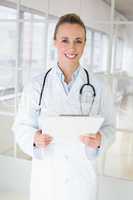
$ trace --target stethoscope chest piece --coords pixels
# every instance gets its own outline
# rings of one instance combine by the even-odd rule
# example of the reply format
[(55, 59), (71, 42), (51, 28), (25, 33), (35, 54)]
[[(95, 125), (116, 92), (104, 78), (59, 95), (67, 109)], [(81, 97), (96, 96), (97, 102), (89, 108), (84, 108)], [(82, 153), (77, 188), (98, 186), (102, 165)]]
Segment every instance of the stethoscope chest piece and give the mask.
[[(90, 85), (89, 75), (88, 71), (84, 68), (85, 74), (86, 74), (87, 82), (81, 86), (79, 93), (80, 106), (81, 114), (84, 115), (90, 115), (93, 105), (96, 95), (95, 87), (91, 84)], [(44, 78), (42, 85), (41, 91), (39, 99), (39, 106), (41, 106), (41, 102), (44, 89), (46, 81), (46, 79), (48, 75), (52, 68), (50, 68), (45, 75)]]
[(87, 79), (87, 83), (83, 84), (81, 88), (80, 89), (79, 94), (80, 102), (80, 106), (81, 114), (86, 115), (90, 115), (93, 105), (96, 95), (95, 87), (91, 84), (90, 83), (88, 71), (85, 68), (84, 70), (86, 74)]

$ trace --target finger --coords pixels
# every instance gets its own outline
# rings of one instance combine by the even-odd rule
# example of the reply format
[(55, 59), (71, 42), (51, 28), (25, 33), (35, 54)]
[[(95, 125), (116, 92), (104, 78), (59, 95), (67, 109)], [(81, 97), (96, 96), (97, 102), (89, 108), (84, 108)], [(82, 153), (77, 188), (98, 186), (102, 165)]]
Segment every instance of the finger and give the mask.
[(53, 139), (53, 137), (51, 136), (45, 136), (46, 141), (48, 139)]
[(85, 140), (96, 139), (96, 136), (95, 135), (91, 135), (91, 137), (88, 133), (88, 135), (81, 135), (80, 138), (81, 140)]
[(37, 140), (43, 140), (52, 139), (54, 137), (49, 136), (51, 135), (39, 134), (37, 138)]
[(37, 145), (38, 144), (44, 144), (48, 142), (50, 142), (54, 139), (50, 138), (46, 138), (43, 137), (39, 138), (36, 140)]
[(39, 129), (37, 132), (37, 134), (42, 134), (42, 129)]
[(88, 135), (89, 136), (85, 135), (81, 135), (80, 138), (81, 142), (85, 143), (84, 144), (93, 148), (97, 148), (98, 144), (99, 146), (99, 141), (96, 136), (97, 135), (90, 135), (92, 136)]
[(98, 144), (97, 141), (90, 140), (88, 144), (90, 147), (97, 148)]
[(50, 141), (44, 141), (46, 142), (41, 142), (36, 145), (40, 148), (44, 148), (50, 144), (52, 142)]
[(44, 141), (46, 142), (41, 145), (41, 146), (45, 148), (46, 147), (51, 143), (51, 140), (47, 141)]
[(91, 134), (90, 133), (89, 138), (96, 139), (96, 135)]
[(42, 136), (43, 134), (44, 138), (54, 138), (49, 134), (43, 133)]
[(90, 144), (92, 144), (93, 146), (93, 144), (97, 146), (101, 145), (100, 144), (100, 141), (96, 138), (90, 138)]
[(88, 145), (89, 143), (89, 137), (87, 136), (81, 136), (80, 139), (84, 144)]
[(45, 143), (49, 143), (52, 142), (53, 139), (49, 138), (45, 140)]
[(45, 144), (46, 146), (50, 144), (51, 142), (52, 141), (47, 141)]
[(89, 144), (88, 146), (95, 149), (97, 148), (97, 145), (95, 144)]
[(81, 138), (84, 144), (91, 146), (95, 146), (97, 143), (97, 141), (95, 137), (85, 136), (84, 136)]
[(83, 143), (84, 137), (83, 135), (80, 135), (80, 139)]
[(89, 141), (91, 142), (95, 142), (93, 143), (97, 142), (96, 138), (90, 137), (89, 136)]
[(89, 145), (90, 141), (90, 138), (87, 136), (85, 136), (84, 139), (85, 144), (88, 145)]

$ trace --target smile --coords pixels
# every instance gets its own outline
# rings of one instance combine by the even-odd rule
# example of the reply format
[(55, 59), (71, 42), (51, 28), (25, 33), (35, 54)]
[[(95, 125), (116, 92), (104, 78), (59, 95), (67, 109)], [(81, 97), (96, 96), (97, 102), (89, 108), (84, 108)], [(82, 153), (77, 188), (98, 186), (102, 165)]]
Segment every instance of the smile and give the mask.
[(77, 54), (65, 54), (65, 58), (66, 57), (69, 59), (75, 59), (77, 56)]

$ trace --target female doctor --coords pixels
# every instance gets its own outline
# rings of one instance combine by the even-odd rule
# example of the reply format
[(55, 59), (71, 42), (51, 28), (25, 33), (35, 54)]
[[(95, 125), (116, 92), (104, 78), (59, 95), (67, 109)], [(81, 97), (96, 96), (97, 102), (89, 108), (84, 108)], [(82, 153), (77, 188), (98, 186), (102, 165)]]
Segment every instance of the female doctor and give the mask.
[[(54, 34), (54, 45), (57, 49), (58, 59), (54, 66), (44, 74), (34, 78), (24, 90), (23, 93), (13, 128), (17, 142), (23, 151), (32, 157), (31, 196), (31, 200), (91, 200), (95, 200), (96, 196), (96, 177), (95, 170), (92, 164), (97, 156), (107, 148), (113, 142), (115, 131), (115, 118), (112, 97), (109, 88), (99, 79), (93, 74), (84, 69), (84, 66), (81, 66), (79, 61), (83, 53), (86, 41), (86, 28), (80, 17), (75, 14), (66, 14), (60, 18), (56, 26)], [(79, 143), (74, 143), (72, 140), (69, 144), (64, 142), (59, 142), (42, 128), (43, 124), (45, 124), (45, 115), (58, 115), (62, 114), (85, 115), (92, 115), (90, 116), (101, 115), (104, 119), (104, 123), (98, 132), (97, 132), (95, 137), (83, 135), (79, 137)], [(81, 151), (80, 144), (82, 145), (83, 151)]]

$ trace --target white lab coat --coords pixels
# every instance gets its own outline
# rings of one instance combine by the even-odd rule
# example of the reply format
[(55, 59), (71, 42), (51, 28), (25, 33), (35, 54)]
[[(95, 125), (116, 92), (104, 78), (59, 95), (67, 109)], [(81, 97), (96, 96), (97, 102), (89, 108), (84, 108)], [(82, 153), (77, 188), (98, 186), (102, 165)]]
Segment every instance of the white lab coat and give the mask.
[[(54, 67), (48, 74), (42, 98), (41, 109), (41, 112), (37, 112), (40, 108), (38, 105), (40, 93), (44, 76), (36, 77), (24, 90), (21, 100), (18, 113), (13, 128), (17, 141), (23, 151), (33, 157), (31, 184), (31, 200), (75, 200), (94, 200), (96, 193), (96, 175), (93, 167), (92, 162), (89, 158), (89, 153), (90, 149), (79, 143), (71, 143), (59, 142), (49, 145), (43, 152), (43, 160), (42, 157), (42, 150), (37, 148), (33, 148), (33, 138), (36, 130), (42, 127), (41, 123), (45, 123), (45, 115), (50, 114), (50, 115), (57, 114), (81, 114), (79, 98), (79, 91), (81, 87), (86, 81), (86, 75), (82, 67), (80, 68), (79, 73), (68, 95), (66, 94), (57, 74), (56, 67)], [(115, 118), (112, 98), (109, 89), (103, 82), (93, 75), (89, 73), (90, 83), (95, 87), (96, 93), (95, 101), (91, 111), (91, 115), (101, 115), (104, 119), (104, 123), (100, 130), (102, 135), (102, 141), (99, 153), (106, 149), (113, 140), (115, 131)]]

